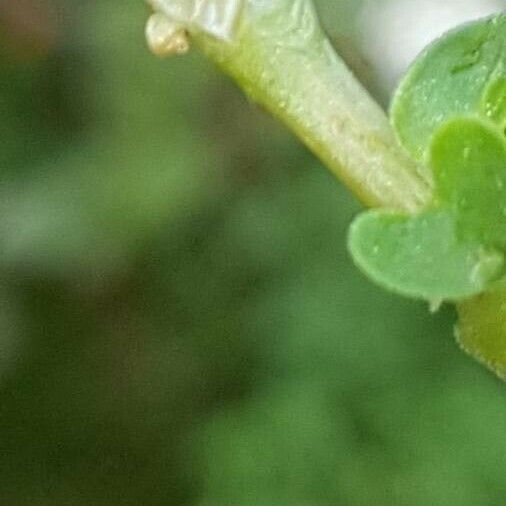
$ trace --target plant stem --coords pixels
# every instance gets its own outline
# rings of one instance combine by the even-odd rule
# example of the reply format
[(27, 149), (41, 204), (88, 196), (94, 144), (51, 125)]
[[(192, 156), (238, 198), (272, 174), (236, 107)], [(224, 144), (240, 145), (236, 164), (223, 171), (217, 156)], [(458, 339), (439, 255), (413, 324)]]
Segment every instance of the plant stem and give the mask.
[[(188, 31), (199, 47), (241, 86), (250, 97), (284, 122), (365, 205), (414, 212), (421, 210), (432, 200), (432, 181), (428, 170), (412, 161), (398, 143), (386, 115), (351, 73), (335, 51), (321, 29), (311, 0), (147, 0), (164, 19), (153, 18), (148, 33), (152, 32), (155, 50), (174, 52), (174, 35), (185, 37)], [(504, 352), (506, 317), (504, 287), (502, 292), (482, 295), (458, 305), (462, 322), (459, 333), (459, 340), (463, 347), (502, 377), (506, 378), (506, 356)], [(167, 30), (157, 34), (158, 26), (167, 24)], [(502, 311), (497, 325), (497, 311)]]
[(351, 73), (336, 53), (321, 29), (311, 0), (250, 0), (244, 4), (232, 40), (214, 38), (202, 30), (190, 27), (194, 39), (201, 49), (227, 73), (233, 77), (251, 98), (283, 121), (350, 189), (365, 205), (415, 211), (427, 204), (431, 195), (431, 184), (426, 172), (409, 159), (397, 142), (385, 114)]

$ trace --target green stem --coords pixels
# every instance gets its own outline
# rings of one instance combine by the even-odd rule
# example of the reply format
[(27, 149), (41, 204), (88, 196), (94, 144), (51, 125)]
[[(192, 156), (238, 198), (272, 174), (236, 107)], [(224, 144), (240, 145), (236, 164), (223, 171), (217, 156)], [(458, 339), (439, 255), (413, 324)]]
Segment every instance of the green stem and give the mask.
[(398, 145), (386, 115), (351, 73), (333, 49), (329, 41), (322, 31), (310, 0), (249, 0), (243, 9), (232, 40), (224, 40), (209, 36), (202, 30), (192, 30), (194, 39), (204, 52), (237, 81), (249, 96), (283, 121), (351, 190), (364, 204), (413, 211), (423, 206), (429, 201), (431, 192), (430, 183), (422, 170), (414, 164)]

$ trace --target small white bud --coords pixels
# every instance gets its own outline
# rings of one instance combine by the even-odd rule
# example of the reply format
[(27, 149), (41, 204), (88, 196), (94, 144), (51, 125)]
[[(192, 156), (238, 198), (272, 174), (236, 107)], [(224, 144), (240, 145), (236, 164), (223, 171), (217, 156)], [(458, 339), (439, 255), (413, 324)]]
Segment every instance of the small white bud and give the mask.
[(149, 48), (155, 54), (162, 57), (186, 53), (190, 47), (188, 36), (184, 27), (161, 13), (155, 13), (149, 19), (146, 28), (146, 37)]

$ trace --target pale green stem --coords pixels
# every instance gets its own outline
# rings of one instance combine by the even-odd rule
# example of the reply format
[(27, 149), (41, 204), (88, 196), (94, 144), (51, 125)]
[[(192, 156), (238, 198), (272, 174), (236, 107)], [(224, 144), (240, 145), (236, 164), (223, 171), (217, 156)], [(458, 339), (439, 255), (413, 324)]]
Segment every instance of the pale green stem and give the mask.
[[(398, 144), (385, 114), (343, 63), (320, 28), (311, 0), (245, 0), (230, 37), (220, 38), (210, 34), (205, 26), (190, 22), (186, 27), (199, 47), (227, 73), (234, 78), (250, 97), (284, 122), (351, 190), (364, 204), (413, 211), (420, 209), (430, 200), (431, 186), (426, 172), (414, 164)], [(158, 10), (169, 14), (176, 0), (152, 0)], [(213, 0), (222, 7), (228, 0)]]

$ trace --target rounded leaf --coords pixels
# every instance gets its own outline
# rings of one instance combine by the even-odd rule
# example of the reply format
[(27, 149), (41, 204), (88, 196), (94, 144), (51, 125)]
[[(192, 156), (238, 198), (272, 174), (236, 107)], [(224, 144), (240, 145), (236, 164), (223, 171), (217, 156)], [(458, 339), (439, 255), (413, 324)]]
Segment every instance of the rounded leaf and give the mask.
[(493, 17), (468, 24), (448, 33), (427, 48), (418, 58), (400, 85), (393, 102), (391, 113), (393, 125), (401, 142), (416, 160), (425, 160), (434, 132), (447, 121), (458, 116), (469, 115), (480, 115), (485, 119), (494, 119), (504, 107), (503, 85), (501, 84), (506, 76), (506, 14), (500, 14)]
[(452, 215), (442, 211), (429, 212), (416, 216), (407, 216), (381, 211), (370, 211), (359, 216), (351, 226), (349, 240), (349, 247), (355, 263), (374, 281), (385, 288), (406, 296), (426, 299), (430, 301), (449, 300), (460, 300), (483, 292), (492, 280), (501, 275), (503, 263), (503, 255), (493, 250), (487, 250), (478, 243), (457, 242)]
[(455, 218), (459, 239), (476, 241), (486, 246), (506, 250), (506, 140), (495, 128), (475, 119), (461, 118), (447, 123), (436, 134), (431, 149), (431, 166), (433, 171), (437, 204), (450, 212)]

